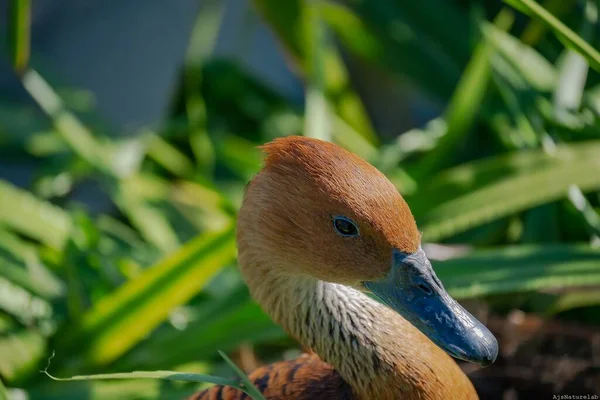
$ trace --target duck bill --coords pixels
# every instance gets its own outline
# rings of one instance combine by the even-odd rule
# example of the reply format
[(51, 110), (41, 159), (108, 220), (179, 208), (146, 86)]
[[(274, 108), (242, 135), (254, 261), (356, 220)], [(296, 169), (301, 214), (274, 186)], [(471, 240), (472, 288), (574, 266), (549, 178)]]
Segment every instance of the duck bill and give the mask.
[(431, 265), (423, 250), (419, 249), (416, 253), (408, 254), (394, 250), (391, 270), (386, 277), (379, 281), (364, 282), (364, 286), (379, 298), (384, 303), (404, 317), (438, 346), (455, 358), (485, 366), (492, 364), (496, 359), (498, 352), (498, 343), (493, 334), (479, 321), (452, 298), (447, 292), (433, 270)]

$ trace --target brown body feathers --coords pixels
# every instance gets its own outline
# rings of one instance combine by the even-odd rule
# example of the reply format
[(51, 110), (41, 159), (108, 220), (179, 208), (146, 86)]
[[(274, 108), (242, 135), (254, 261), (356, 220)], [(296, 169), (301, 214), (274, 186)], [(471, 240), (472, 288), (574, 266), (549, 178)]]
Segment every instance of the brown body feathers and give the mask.
[[(352, 395), (352, 389), (331, 366), (323, 362), (315, 355), (304, 355), (294, 360), (277, 362), (257, 369), (250, 374), (249, 378), (268, 400), (351, 400), (356, 398)], [(231, 387), (215, 386), (193, 396), (189, 400), (234, 400), (251, 399), (251, 397), (240, 391)]]

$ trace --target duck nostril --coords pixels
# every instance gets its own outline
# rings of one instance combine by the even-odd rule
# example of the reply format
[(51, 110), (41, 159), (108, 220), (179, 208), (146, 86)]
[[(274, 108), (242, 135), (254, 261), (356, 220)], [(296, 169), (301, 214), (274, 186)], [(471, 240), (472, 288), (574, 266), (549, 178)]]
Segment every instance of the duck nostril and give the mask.
[(418, 284), (419, 289), (420, 289), (426, 293), (427, 294), (431, 294), (432, 292), (431, 288), (428, 286), (424, 284)]

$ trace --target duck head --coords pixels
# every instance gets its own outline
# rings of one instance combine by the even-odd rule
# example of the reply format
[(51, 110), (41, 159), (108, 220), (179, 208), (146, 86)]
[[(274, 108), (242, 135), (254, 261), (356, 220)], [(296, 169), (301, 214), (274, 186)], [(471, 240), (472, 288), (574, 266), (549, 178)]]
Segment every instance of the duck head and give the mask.
[[(333, 144), (314, 139), (292, 136), (276, 140), (262, 147), (266, 153), (265, 166), (259, 175), (251, 182), (246, 196), (252, 204), (252, 220), (245, 221), (244, 226), (251, 227), (253, 244), (275, 265), (289, 275), (306, 275), (327, 281), (347, 285), (371, 293), (411, 323), (438, 346), (455, 358), (485, 366), (494, 362), (498, 352), (498, 344), (492, 333), (449, 295), (435, 273), (421, 246), (421, 236), (409, 207), (392, 183), (379, 171), (361, 158)], [(241, 237), (238, 231), (238, 242), (245, 244)]]

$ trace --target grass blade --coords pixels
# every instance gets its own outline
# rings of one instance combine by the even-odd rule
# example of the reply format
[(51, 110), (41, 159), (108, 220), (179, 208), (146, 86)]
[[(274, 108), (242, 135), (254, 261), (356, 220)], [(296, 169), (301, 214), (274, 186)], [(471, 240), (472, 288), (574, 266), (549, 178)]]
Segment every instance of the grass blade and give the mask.
[[(484, 37), (476, 48), (460, 80), (447, 108), (445, 117), (447, 124), (447, 132), (439, 141), (436, 147), (422, 161), (417, 169), (419, 176), (427, 176), (449, 161), (449, 157), (456, 151), (458, 142), (467, 134), (476, 121), (478, 112), (486, 94), (491, 75), (491, 69), (490, 58), (493, 48), (488, 39)], [(495, 21), (495, 26), (500, 30), (508, 30), (512, 24), (513, 20), (512, 14), (504, 10), (499, 13)]]
[[(492, 176), (482, 180), (481, 186), (477, 187), (476, 177), (490, 166), (496, 164), (496, 160), (492, 158), (485, 163), (475, 163), (469, 168), (460, 167), (456, 168), (469, 175), (462, 175), (472, 184), (458, 183), (455, 193), (452, 185), (434, 183), (432, 191), (424, 190), (409, 203), (416, 206), (413, 209), (427, 240), (439, 240), (483, 224), (532, 207), (565, 197), (570, 186), (577, 185), (583, 192), (600, 188), (600, 161), (597, 156), (600, 149), (600, 141), (589, 141), (578, 145), (561, 145), (554, 156), (545, 155), (542, 149), (521, 154), (521, 162), (535, 160), (540, 162), (520, 172), (502, 176), (492, 180)], [(431, 200), (433, 193), (441, 194)], [(528, 155), (532, 160), (526, 160)], [(510, 169), (507, 164), (504, 169)]]
[(538, 19), (550, 27), (559, 40), (567, 47), (572, 48), (586, 58), (593, 69), (600, 72), (600, 53), (591, 45), (564, 24), (536, 2), (532, 0), (503, 0), (507, 3), (530, 16)]
[(47, 202), (40, 200), (30, 193), (26, 191), (16, 187), (5, 181), (0, 180), (0, 225), (4, 225), (14, 230), (19, 233), (40, 241), (47, 245), (58, 249), (62, 247), (66, 241), (70, 231), (72, 223), (69, 215), (61, 209)]
[(7, 400), (9, 399), (7, 390), (6, 389), (2, 381), (2, 379), (0, 379), (0, 400)]
[(23, 74), (25, 71), (29, 62), (30, 53), (31, 21), (31, 0), (11, 0), (9, 3), (9, 13), (8, 46), (10, 50), (10, 56), (13, 68), (19, 74)]
[[(202, 234), (119, 288), (94, 305), (84, 316), (78, 325), (68, 327), (68, 332), (58, 336), (57, 348), (60, 354), (68, 354), (67, 369), (95, 368), (113, 361), (136, 344), (167, 318), (172, 309), (187, 302), (193, 296), (224, 266), (234, 260), (235, 250), (234, 234), (231, 226), (223, 231)], [(69, 354), (75, 347), (78, 354)]]
[(218, 352), (226, 362), (235, 372), (239, 376), (243, 383), (245, 388), (245, 392), (252, 396), (256, 400), (266, 400), (254, 385), (248, 378), (244, 372), (234, 363), (221, 351)]
[[(218, 348), (224, 351), (235, 351), (242, 343), (251, 344), (262, 343), (272, 340), (280, 339), (286, 336), (281, 327), (275, 324), (260, 308), (255, 302), (248, 300), (231, 310), (221, 307), (193, 322), (183, 331), (172, 329), (155, 336), (150, 341), (128, 353), (118, 364), (119, 370), (127, 370), (141, 368), (154, 368), (179, 365), (189, 362), (208, 359), (214, 356), (214, 349)], [(165, 348), (171, 349), (164, 353)], [(209, 303), (205, 308), (211, 308)]]
[(600, 250), (585, 246), (561, 245), (550, 245), (546, 246), (518, 246), (479, 251), (460, 258), (434, 262), (434, 267), (444, 284), (452, 295), (460, 299), (505, 293), (530, 291), (553, 288), (561, 288), (596, 285), (600, 284)]
[(125, 373), (102, 374), (86, 375), (79, 375), (68, 378), (62, 378), (54, 377), (46, 371), (42, 371), (50, 378), (57, 381), (73, 381), (96, 380), (102, 380), (141, 379), (159, 379), (175, 381), (180, 381), (204, 383), (209, 383), (236, 387), (240, 390), (243, 390), (236, 380), (232, 380), (210, 375), (183, 373), (176, 371), (137, 371)]
[(305, 25), (308, 31), (307, 36), (308, 57), (307, 70), (308, 80), (306, 92), (306, 112), (304, 134), (307, 136), (316, 138), (327, 141), (331, 141), (331, 134), (329, 106), (325, 93), (325, 66), (324, 61), (326, 44), (326, 35), (325, 26), (318, 13), (316, 7), (306, 7), (305, 16), (309, 21)]
[(138, 371), (122, 373), (84, 375), (78, 375), (67, 378), (59, 378), (52, 375), (47, 371), (50, 361), (54, 355), (49, 359), (47, 368), (41, 372), (56, 381), (66, 382), (71, 381), (115, 380), (150, 379), (204, 383), (208, 383), (233, 387), (249, 395), (254, 399), (259, 400), (265, 400), (261, 393), (257, 390), (242, 371), (223, 353), (219, 352), (220, 354), (229, 365), (240, 377), (241, 381), (203, 374), (185, 373), (177, 371)]

